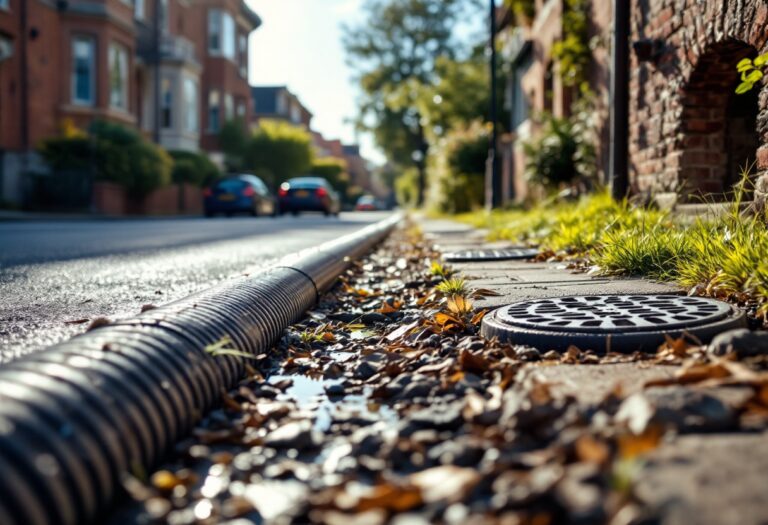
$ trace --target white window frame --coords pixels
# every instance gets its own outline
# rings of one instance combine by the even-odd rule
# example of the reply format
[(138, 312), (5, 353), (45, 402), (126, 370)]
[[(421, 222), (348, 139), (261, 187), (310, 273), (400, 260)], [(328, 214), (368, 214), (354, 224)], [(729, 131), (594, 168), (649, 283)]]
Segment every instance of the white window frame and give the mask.
[(184, 77), (183, 84), (185, 109), (184, 114), (184, 131), (188, 133), (199, 133), (199, 107), (198, 96), (199, 90), (196, 80), (190, 77)]
[[(128, 48), (124, 45), (114, 41), (109, 44), (108, 52), (109, 90), (109, 104), (110, 108), (127, 112), (129, 109), (130, 61)], [(115, 67), (119, 68), (121, 76), (121, 83), (120, 90), (116, 92), (113, 77)], [(120, 60), (119, 64), (115, 64), (116, 60)]]
[(246, 34), (239, 33), (238, 38), (238, 49), (239, 71), (242, 78), (247, 78), (248, 46), (248, 38)]
[[(160, 125), (161, 129), (174, 129), (174, 83), (172, 78), (168, 77), (161, 77), (160, 112), (159, 111), (160, 120)], [(166, 114), (168, 118), (166, 120)]]
[(145, 0), (134, 0), (134, 18), (138, 20), (144, 20), (146, 15), (146, 5)]
[(225, 122), (232, 121), (235, 115), (234, 98), (232, 94), (226, 93), (224, 96)]
[(235, 20), (229, 12), (221, 9), (214, 8), (208, 10), (208, 18), (207, 22), (208, 32), (207, 44), (209, 55), (223, 57), (235, 62), (237, 61), (237, 34)]
[[(74, 105), (91, 107), (95, 105), (96, 101), (96, 61), (97, 47), (96, 40), (92, 35), (74, 35), (71, 42), (71, 55), (72, 59), (71, 72), (71, 100)], [(78, 99), (78, 77), (77, 68), (78, 60), (76, 46), (80, 43), (85, 43), (89, 46), (90, 54), (88, 58), (89, 77), (88, 81), (89, 85), (89, 98)]]

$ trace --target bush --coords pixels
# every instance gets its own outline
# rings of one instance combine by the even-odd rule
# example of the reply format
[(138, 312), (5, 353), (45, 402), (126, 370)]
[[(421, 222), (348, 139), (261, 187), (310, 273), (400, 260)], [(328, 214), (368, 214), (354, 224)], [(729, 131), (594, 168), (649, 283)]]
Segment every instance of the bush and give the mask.
[(222, 175), (221, 170), (203, 153), (198, 153), (187, 151), (176, 150), (169, 152), (174, 161), (172, 176), (173, 183), (187, 183), (202, 186), (207, 186), (217, 179)]
[(81, 170), (92, 169), (96, 180), (112, 181), (123, 186), (134, 196), (141, 197), (157, 188), (170, 184), (173, 160), (162, 148), (146, 140), (136, 131), (117, 124), (101, 121), (96, 121), (91, 125), (87, 136), (77, 133), (44, 140), (38, 148), (42, 156), (54, 170)]
[(475, 122), (464, 129), (454, 129), (447, 134), (445, 140), (437, 150), (433, 164), (433, 176), (436, 180), (439, 191), (432, 201), (432, 205), (442, 212), (451, 213), (463, 213), (482, 206), (484, 199), (485, 173), (489, 147), (489, 134), (481, 122)]
[(245, 162), (245, 157), (248, 146), (249, 138), (248, 128), (242, 117), (237, 119), (228, 121), (223, 125), (219, 134), (219, 143), (221, 151), (224, 153), (226, 169), (230, 171), (240, 171), (246, 169)]
[(271, 120), (262, 120), (259, 124), (259, 128), (248, 141), (246, 149), (243, 155), (244, 165), (248, 170), (260, 173), (266, 182), (275, 187), (287, 179), (307, 174), (312, 166), (313, 155), (310, 134), (304, 129), (284, 122)]
[(321, 158), (314, 161), (311, 170), (312, 175), (324, 178), (338, 191), (341, 196), (343, 201), (349, 203), (349, 196), (348, 192), (350, 185), (350, 179), (347, 171), (347, 164), (344, 160), (335, 158)]
[(415, 168), (411, 168), (404, 171), (395, 181), (395, 189), (398, 201), (403, 207), (414, 207), (417, 205), (418, 195), (418, 170)]
[(538, 183), (549, 189), (557, 189), (566, 186), (583, 185), (590, 186), (594, 181), (596, 173), (596, 155), (590, 132), (577, 115), (569, 119), (562, 119), (545, 114), (542, 134), (537, 138), (522, 145), (526, 156), (526, 176), (529, 181)]

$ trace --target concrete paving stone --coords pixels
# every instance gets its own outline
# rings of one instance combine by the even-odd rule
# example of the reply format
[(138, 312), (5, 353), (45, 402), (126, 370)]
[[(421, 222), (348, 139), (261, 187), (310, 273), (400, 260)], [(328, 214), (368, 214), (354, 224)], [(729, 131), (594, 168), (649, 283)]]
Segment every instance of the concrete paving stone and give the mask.
[(656, 510), (661, 517), (657, 523), (665, 525), (728, 525), (732, 524), (747, 525), (764, 524), (768, 522), (768, 499), (766, 495), (766, 473), (768, 469), (768, 433), (738, 434), (714, 434), (686, 435), (664, 444), (648, 456), (646, 465), (637, 479), (635, 494), (644, 505)]
[(623, 392), (628, 395), (640, 391), (645, 383), (652, 380), (667, 379), (674, 375), (676, 367), (643, 363), (622, 363), (591, 365), (570, 365), (566, 364), (548, 365), (544, 362), (529, 365), (523, 373), (535, 375), (552, 385), (553, 393), (557, 394), (574, 396), (580, 403), (592, 405), (600, 402), (612, 391), (620, 385)]
[[(487, 297), (476, 300), (474, 304), (476, 309), (495, 308), (523, 300), (563, 297), (579, 295), (610, 295), (633, 294), (667, 294), (682, 293), (678, 288), (662, 283), (657, 283), (641, 280), (629, 279), (627, 280), (597, 280), (550, 284), (540, 283), (524, 283), (494, 286), (493, 290), (501, 295), (497, 296)], [(470, 286), (474, 286), (474, 282), (470, 281)]]

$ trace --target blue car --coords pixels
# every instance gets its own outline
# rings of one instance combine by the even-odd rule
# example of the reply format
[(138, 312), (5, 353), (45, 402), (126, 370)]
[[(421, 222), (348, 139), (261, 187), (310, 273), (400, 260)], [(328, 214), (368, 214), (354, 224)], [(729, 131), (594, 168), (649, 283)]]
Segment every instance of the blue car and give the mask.
[(307, 211), (320, 212), (326, 215), (338, 216), (341, 206), (339, 195), (333, 188), (326, 179), (318, 177), (300, 177), (291, 179), (281, 185), (278, 191), (279, 203), (279, 210), (280, 214), (291, 213), (295, 215)]
[(269, 191), (266, 185), (259, 177), (248, 174), (238, 174), (224, 177), (216, 182), (204, 191), (204, 208), (206, 217), (211, 217), (219, 213), (231, 216), (237, 213), (246, 213), (252, 216), (274, 216), (277, 212), (277, 204), (275, 198)]

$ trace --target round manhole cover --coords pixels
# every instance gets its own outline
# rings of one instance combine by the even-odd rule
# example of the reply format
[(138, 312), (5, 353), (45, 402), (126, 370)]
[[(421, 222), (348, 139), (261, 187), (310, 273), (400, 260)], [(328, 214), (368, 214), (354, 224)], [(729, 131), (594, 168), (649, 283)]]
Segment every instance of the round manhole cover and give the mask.
[(504, 249), (467, 249), (447, 253), (443, 255), (443, 259), (448, 262), (463, 262), (494, 261), (520, 259), (527, 259), (535, 257), (540, 253), (537, 249), (521, 248), (508, 248)]
[(609, 296), (578, 296), (524, 301), (512, 304), (494, 311), (483, 320), (482, 334), (487, 338), (496, 337), (502, 341), (533, 346), (543, 350), (555, 349), (564, 350), (573, 345), (585, 350), (630, 352), (640, 350), (655, 350), (664, 340), (665, 333), (676, 338), (686, 332), (705, 343), (723, 330), (745, 326), (745, 315), (730, 304), (707, 298), (666, 295), (613, 295)]

